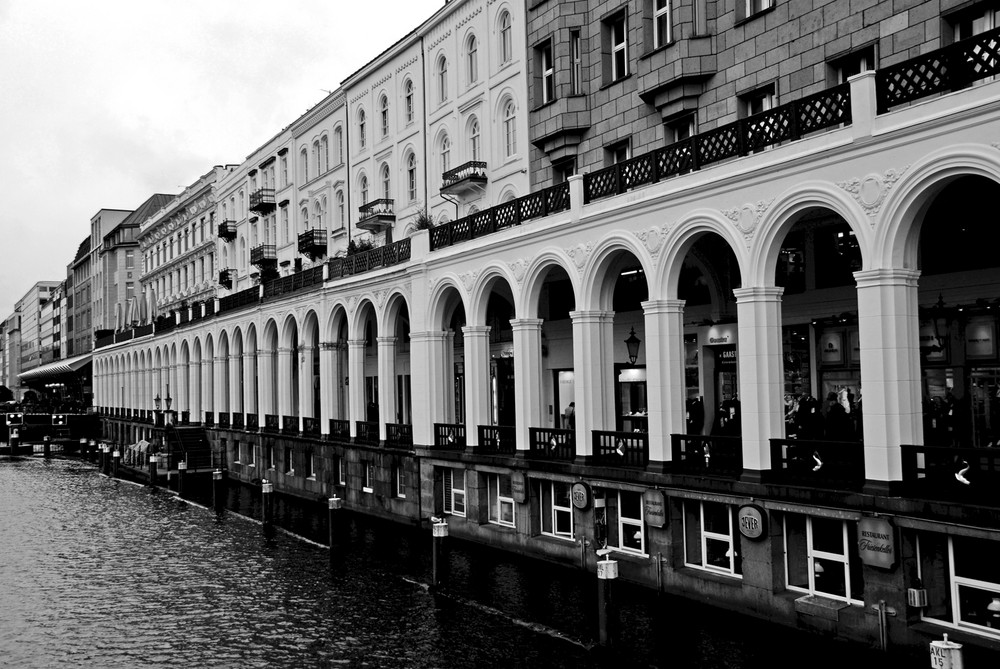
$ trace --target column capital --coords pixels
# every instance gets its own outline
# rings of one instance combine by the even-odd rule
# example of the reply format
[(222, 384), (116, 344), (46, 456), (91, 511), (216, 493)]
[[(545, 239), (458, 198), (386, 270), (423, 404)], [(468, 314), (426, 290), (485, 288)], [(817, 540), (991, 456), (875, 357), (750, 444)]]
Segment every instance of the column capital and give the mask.
[(397, 343), (398, 338), (394, 336), (377, 336), (376, 341), (379, 346), (391, 346)]
[(539, 318), (523, 318), (521, 319), (511, 319), (510, 322), (513, 330), (516, 331), (523, 330), (527, 331), (536, 330), (540, 330), (544, 321)]
[(282, 347), (275, 349), (279, 356), (282, 355), (292, 355), (294, 351), (292, 348)]
[(463, 334), (467, 336), (474, 336), (487, 337), (491, 330), (491, 326), (483, 325), (467, 325), (462, 327)]
[(588, 310), (584, 311), (570, 311), (569, 315), (573, 323), (590, 323), (613, 322), (615, 312), (608, 310)]
[(912, 287), (916, 287), (921, 271), (917, 269), (895, 268), (882, 268), (878, 269), (862, 270), (853, 274), (857, 284), (857, 289), (875, 286), (896, 285)]
[(319, 345), (320, 350), (325, 351), (337, 350), (339, 347), (338, 342), (321, 342)]
[(349, 349), (364, 349), (366, 346), (366, 339), (348, 339), (348, 345)]
[(418, 341), (445, 341), (450, 333), (443, 331), (425, 331), (423, 332), (410, 332), (410, 338), (411, 342)]
[(652, 300), (641, 302), (641, 306), (644, 314), (648, 315), (653, 314), (672, 314), (683, 313), (686, 304), (686, 300), (674, 299), (667, 299), (663, 300)]
[(734, 289), (733, 293), (737, 303), (744, 302), (780, 302), (782, 296), (784, 291), (784, 287), (770, 286), (755, 286), (751, 287)]

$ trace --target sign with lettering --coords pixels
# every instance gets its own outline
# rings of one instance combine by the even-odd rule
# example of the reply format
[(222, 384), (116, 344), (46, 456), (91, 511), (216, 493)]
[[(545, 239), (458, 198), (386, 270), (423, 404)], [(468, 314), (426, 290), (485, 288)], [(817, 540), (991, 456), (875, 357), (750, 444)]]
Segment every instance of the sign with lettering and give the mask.
[(758, 505), (743, 505), (738, 512), (738, 524), (740, 533), (745, 537), (755, 541), (763, 539), (766, 535), (766, 511)]
[(841, 364), (843, 361), (843, 332), (824, 333), (820, 338), (820, 356), (821, 362), (828, 364)]
[(992, 317), (975, 317), (970, 320), (966, 327), (966, 357), (977, 359), (990, 358), (996, 357), (995, 334), (995, 329)]
[(895, 539), (894, 528), (888, 520), (883, 518), (865, 517), (858, 522), (857, 536), (859, 553), (862, 563), (891, 570), (895, 562)]
[(735, 345), (730, 346), (721, 346), (716, 348), (716, 364), (719, 369), (729, 371), (735, 371), (737, 368), (737, 350)]
[(581, 482), (577, 482), (572, 486), (571, 493), (572, 503), (575, 508), (582, 510), (586, 509), (589, 505), (591, 499), (589, 486), (585, 483)]
[(512, 472), (511, 477), (512, 497), (516, 503), (524, 503), (527, 501), (527, 497), (526, 493), (527, 487), (526, 475), (522, 472)]
[(715, 325), (709, 328), (705, 340), (708, 345), (733, 345), (738, 344), (736, 323), (723, 324)]
[(665, 499), (662, 491), (653, 489), (647, 490), (643, 493), (643, 500), (644, 518), (647, 525), (653, 527), (661, 528), (665, 526), (667, 520), (666, 515)]

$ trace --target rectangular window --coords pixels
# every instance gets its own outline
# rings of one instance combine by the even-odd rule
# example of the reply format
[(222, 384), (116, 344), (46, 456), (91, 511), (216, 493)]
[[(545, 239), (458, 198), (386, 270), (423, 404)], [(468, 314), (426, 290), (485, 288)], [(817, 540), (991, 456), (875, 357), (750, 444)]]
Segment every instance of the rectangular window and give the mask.
[(771, 8), (774, 4), (774, 0), (743, 0), (741, 8), (743, 11), (743, 16), (738, 16), (736, 20), (740, 20), (752, 17), (754, 15)]
[(665, 143), (668, 145), (689, 139), (695, 134), (695, 114), (689, 114), (665, 124)]
[(514, 501), (512, 495), (512, 483), (510, 475), (491, 474), (487, 476), (489, 510), (488, 514), (489, 522), (500, 525), (510, 527), (515, 527), (514, 508)]
[(582, 59), (581, 36), (579, 30), (570, 30), (570, 37), (571, 80), (571, 95), (582, 95), (582, 80), (583, 76), (582, 67)]
[(627, 161), (630, 157), (630, 141), (627, 139), (605, 147), (605, 165), (610, 166)]
[(741, 575), (742, 571), (741, 558), (738, 551), (739, 545), (739, 535), (733, 533), (737, 525), (737, 507), (716, 502), (685, 500), (683, 504), (683, 522), (685, 549), (685, 565), (714, 572), (733, 575)]
[(553, 481), (537, 481), (537, 488), (540, 510), (541, 532), (545, 535), (572, 540), (574, 539), (574, 521), (571, 497), (571, 487), (569, 483)]
[(602, 34), (604, 43), (603, 53), (605, 60), (605, 82), (609, 83), (620, 80), (629, 74), (628, 65), (627, 30), (626, 16), (623, 11), (604, 21)]
[(266, 468), (272, 470), (275, 468), (274, 453), (274, 447), (271, 445), (264, 445), (264, 460)]
[(130, 250), (126, 250), (125, 257), (125, 268), (129, 270), (134, 269), (134, 251)]
[(445, 468), (442, 471), (443, 509), (444, 513), (460, 516), (466, 516), (466, 496), (465, 469)]
[(126, 301), (132, 300), (134, 297), (134, 282), (127, 282), (126, 285), (125, 297)]
[(316, 474), (315, 465), (315, 454), (311, 451), (307, 451), (305, 459), (306, 471), (306, 478), (315, 479)]
[(283, 461), (285, 474), (294, 475), (294, 471), (292, 455), (292, 451), (291, 447), (286, 446), (284, 449), (284, 456)]
[(249, 467), (256, 467), (255, 454), (255, 448), (252, 442), (248, 442), (246, 446), (247, 450), (247, 459)]
[(669, 44), (672, 40), (671, 13), (671, 0), (654, 0), (653, 8), (654, 10), (653, 20), (654, 24), (654, 48), (659, 48)]
[(338, 485), (346, 485), (346, 479), (345, 464), (341, 456), (336, 455), (332, 457), (332, 462), (331, 464), (333, 472), (332, 473), (334, 482)]
[(740, 96), (740, 106), (741, 118), (743, 118), (772, 109), (774, 106), (774, 86), (772, 84), (753, 91)]
[(552, 102), (555, 98), (554, 64), (551, 40), (538, 47), (537, 48), (537, 64), (539, 75), (539, 94), (542, 104)]
[(948, 536), (941, 534), (923, 533), (917, 536), (918, 576), (928, 595), (928, 606), (922, 610), (922, 618), (949, 626), (996, 636), (1000, 635), (1000, 576), (997, 570), (1000, 559), (1000, 542), (965, 536)]
[(401, 465), (397, 465), (394, 469), (393, 475), (394, 489), (394, 495), (398, 498), (406, 498), (406, 473), (405, 468)]
[(862, 72), (876, 69), (875, 46), (871, 45), (867, 47), (830, 61), (828, 65), (828, 83), (831, 87), (847, 82), (848, 78)]
[(993, 3), (984, 2), (976, 5), (967, 10), (958, 12), (948, 17), (948, 21), (951, 27), (953, 40), (957, 41), (977, 35), (992, 29), (1000, 25), (1000, 9), (997, 9)]
[(374, 493), (375, 473), (375, 467), (374, 462), (363, 460), (361, 461), (363, 472), (363, 492), (370, 493)]
[(794, 514), (786, 514), (783, 520), (786, 581), (788, 589), (850, 602), (863, 603), (863, 584), (861, 563), (857, 550), (857, 524), (852, 521)]
[(554, 165), (553, 166), (553, 180), (554, 184), (559, 184), (567, 182), (570, 176), (576, 174), (576, 165), (575, 158), (571, 158)]
[(645, 554), (645, 544), (642, 497), (640, 493), (628, 491), (618, 491), (618, 535), (619, 539), (618, 548), (624, 551)]

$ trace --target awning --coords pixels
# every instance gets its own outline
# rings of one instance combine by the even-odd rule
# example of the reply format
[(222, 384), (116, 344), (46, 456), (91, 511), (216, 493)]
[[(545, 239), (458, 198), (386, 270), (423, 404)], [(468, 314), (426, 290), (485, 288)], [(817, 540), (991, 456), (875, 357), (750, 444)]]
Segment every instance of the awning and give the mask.
[(92, 361), (92, 353), (57, 361), (35, 368), (19, 374), (18, 376), (21, 381), (29, 381), (48, 377), (52, 377), (70, 373), (75, 373)]

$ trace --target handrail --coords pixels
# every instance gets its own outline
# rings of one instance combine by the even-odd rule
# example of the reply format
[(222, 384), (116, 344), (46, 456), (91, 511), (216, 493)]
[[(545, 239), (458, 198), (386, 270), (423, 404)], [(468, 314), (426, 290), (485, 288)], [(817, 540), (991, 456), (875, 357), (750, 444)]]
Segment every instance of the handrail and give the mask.
[(343, 257), (332, 258), (329, 262), (329, 278), (340, 278), (402, 263), (410, 260), (412, 251), (410, 237), (391, 244)]

